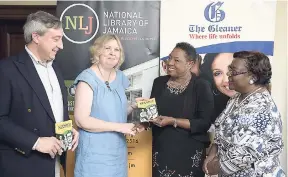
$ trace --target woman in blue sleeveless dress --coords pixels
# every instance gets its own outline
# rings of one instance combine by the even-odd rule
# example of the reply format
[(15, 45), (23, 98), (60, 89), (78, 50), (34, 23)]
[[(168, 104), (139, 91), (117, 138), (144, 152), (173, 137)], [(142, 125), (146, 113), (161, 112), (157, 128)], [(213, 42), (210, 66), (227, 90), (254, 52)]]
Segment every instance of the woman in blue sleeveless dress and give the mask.
[(79, 144), (76, 153), (76, 160), (74, 174), (75, 177), (127, 177), (127, 148), (125, 134), (135, 135), (134, 124), (127, 122), (127, 115), (133, 108), (127, 104), (127, 99), (125, 93), (125, 89), (129, 86), (129, 82), (124, 73), (116, 69), (123, 63), (123, 50), (120, 41), (116, 35), (103, 35), (96, 40), (90, 50), (93, 57), (92, 60), (93, 65), (89, 68), (83, 71), (75, 80), (76, 89), (75, 100), (75, 107), (74, 114), (76, 123), (79, 128)]

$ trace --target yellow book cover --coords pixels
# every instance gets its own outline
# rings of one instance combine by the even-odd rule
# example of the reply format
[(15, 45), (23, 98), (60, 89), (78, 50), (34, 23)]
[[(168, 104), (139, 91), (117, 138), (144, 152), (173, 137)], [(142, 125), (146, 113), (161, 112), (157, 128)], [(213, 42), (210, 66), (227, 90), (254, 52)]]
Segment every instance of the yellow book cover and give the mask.
[(153, 119), (157, 117), (158, 117), (158, 113), (157, 106), (155, 98), (154, 98), (146, 100), (138, 101), (137, 100), (137, 104), (138, 110), (137, 108), (136, 113), (137, 111), (136, 116), (140, 118), (138, 118), (140, 122), (148, 122), (148, 121)]
[(63, 150), (64, 151), (70, 150), (72, 149), (73, 133), (72, 131), (73, 127), (72, 120), (67, 120), (69, 121), (60, 122), (55, 124), (55, 128), (56, 138), (60, 140), (63, 144), (64, 145)]

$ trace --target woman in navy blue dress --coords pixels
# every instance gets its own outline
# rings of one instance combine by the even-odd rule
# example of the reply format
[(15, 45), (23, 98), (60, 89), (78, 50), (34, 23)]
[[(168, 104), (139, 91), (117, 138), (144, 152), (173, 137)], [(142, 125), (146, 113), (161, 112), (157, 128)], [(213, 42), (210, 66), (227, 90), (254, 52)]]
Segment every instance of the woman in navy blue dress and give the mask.
[(194, 47), (187, 43), (178, 43), (170, 54), (167, 63), (167, 76), (160, 76), (154, 80), (151, 97), (156, 99), (158, 111), (160, 116), (156, 118), (153, 122), (155, 124), (152, 128), (153, 138), (153, 177), (204, 177), (205, 175), (202, 169), (202, 165), (206, 154), (206, 148), (210, 145), (209, 137), (207, 132), (211, 124), (211, 117), (214, 105), (212, 90), (208, 82), (198, 77), (194, 74), (190, 72), (191, 68), (195, 62), (196, 56), (196, 51)]

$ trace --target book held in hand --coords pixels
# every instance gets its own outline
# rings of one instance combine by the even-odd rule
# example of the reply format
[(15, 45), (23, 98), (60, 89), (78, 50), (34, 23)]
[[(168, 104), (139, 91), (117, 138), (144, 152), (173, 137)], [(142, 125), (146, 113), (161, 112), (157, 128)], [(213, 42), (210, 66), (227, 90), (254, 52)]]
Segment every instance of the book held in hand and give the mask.
[(72, 131), (73, 127), (72, 120), (67, 120), (69, 121), (60, 122), (55, 124), (55, 128), (56, 138), (60, 140), (64, 146), (62, 149), (64, 151), (70, 150), (72, 149), (73, 133)]
[(137, 101), (137, 108), (134, 113), (134, 115), (138, 121), (139, 122), (147, 122), (157, 117), (158, 117), (158, 112), (155, 98), (152, 98), (152, 99), (140, 101)]

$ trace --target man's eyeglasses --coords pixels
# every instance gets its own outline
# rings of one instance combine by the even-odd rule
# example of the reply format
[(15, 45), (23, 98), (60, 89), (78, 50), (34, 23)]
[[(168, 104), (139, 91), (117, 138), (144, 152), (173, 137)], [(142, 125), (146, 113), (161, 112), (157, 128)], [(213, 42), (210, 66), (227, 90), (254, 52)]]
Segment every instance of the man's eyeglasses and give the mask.
[(248, 73), (248, 71), (236, 72), (238, 71), (231, 71), (231, 70), (227, 72), (227, 76), (230, 77), (236, 76), (239, 75)]

